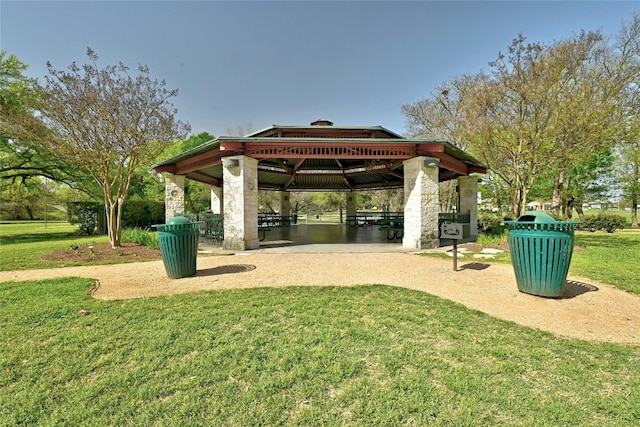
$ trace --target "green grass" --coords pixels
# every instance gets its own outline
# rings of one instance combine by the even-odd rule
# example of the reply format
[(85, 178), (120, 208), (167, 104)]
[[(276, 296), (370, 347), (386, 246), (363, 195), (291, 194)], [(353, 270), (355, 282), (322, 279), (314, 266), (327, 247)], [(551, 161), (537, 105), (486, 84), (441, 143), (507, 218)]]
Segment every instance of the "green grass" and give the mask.
[[(0, 224), (0, 270), (15, 270), (49, 268), (64, 266), (96, 264), (99, 262), (81, 262), (65, 263), (42, 260), (42, 255), (57, 250), (69, 248), (73, 245), (81, 247), (109, 241), (107, 235), (87, 235), (81, 234), (77, 226), (71, 225), (65, 222), (48, 222), (45, 228), (45, 223), (41, 221), (22, 221), (18, 222), (5, 222)], [(151, 233), (137, 229), (123, 230), (122, 241), (144, 244), (153, 248), (158, 248), (157, 237), (155, 233)], [(115, 262), (122, 262), (125, 260), (118, 260)]]
[[(90, 281), (83, 278), (0, 284), (0, 331), (0, 425), (185, 425), (196, 426), (305, 425), (395, 426), (399, 425), (630, 426), (640, 423), (640, 348), (559, 338), (503, 321), (425, 293), (385, 286), (267, 289), (209, 292), (125, 301), (98, 301), (89, 297)], [(78, 309), (90, 309), (90, 316), (78, 315)]]
[[(574, 246), (579, 250), (574, 251), (569, 271), (569, 275), (589, 278), (606, 283), (635, 294), (640, 294), (640, 261), (640, 230), (634, 229), (622, 229), (614, 233), (598, 232), (575, 232)], [(489, 245), (497, 245), (507, 239), (507, 236), (499, 234), (483, 235), (478, 238), (478, 243)], [(483, 259), (484, 262), (511, 263), (510, 254), (506, 253), (497, 254), (494, 260)], [(423, 255), (450, 258), (444, 254), (435, 252), (423, 253)], [(466, 258), (458, 261), (464, 263)]]
[[(303, 213), (299, 214), (298, 219), (298, 223), (303, 224), (340, 224), (340, 216), (339, 211), (328, 211), (323, 213), (319, 212), (313, 212)], [(347, 215), (345, 210), (343, 210), (343, 223), (346, 223)]]
[(619, 230), (614, 233), (598, 232), (593, 233), (585, 232), (576, 232), (575, 237), (575, 246), (584, 247), (585, 251), (576, 251), (573, 255), (569, 273), (578, 276), (590, 278), (610, 284), (633, 293), (640, 294), (640, 230)]
[(484, 245), (490, 245), (497, 246), (507, 241), (508, 237), (508, 231), (505, 225), (500, 227), (496, 227), (492, 229), (486, 233), (480, 233), (477, 239), (477, 243)]
[(43, 221), (26, 221), (24, 222), (13, 222), (0, 224), (0, 270), (7, 270), (56, 267), (61, 265), (60, 263), (39, 259), (43, 255), (52, 251), (68, 248), (73, 244), (81, 246), (104, 242), (108, 242), (107, 236), (93, 236), (81, 235), (78, 228), (65, 222), (54, 223), (48, 222), (46, 229)]

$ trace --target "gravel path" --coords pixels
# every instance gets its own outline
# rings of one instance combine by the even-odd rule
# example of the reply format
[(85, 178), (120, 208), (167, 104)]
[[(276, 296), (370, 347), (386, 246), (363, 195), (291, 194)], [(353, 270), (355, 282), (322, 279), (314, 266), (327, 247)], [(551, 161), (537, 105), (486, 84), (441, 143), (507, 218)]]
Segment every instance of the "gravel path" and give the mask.
[(459, 271), (453, 272), (452, 261), (406, 253), (321, 253), (311, 254), (289, 253), (262, 253), (250, 251), (229, 256), (198, 256), (197, 273), (192, 277), (174, 280), (167, 278), (162, 261), (114, 265), (73, 267), (43, 270), (8, 271), (0, 272), (0, 282), (76, 276), (97, 279), (95, 298), (108, 300), (150, 297), (197, 291), (257, 287), (312, 286), (350, 286), (364, 284), (383, 284), (419, 290), (451, 300), (501, 319), (551, 332), (560, 336), (615, 343), (640, 344), (640, 297), (591, 280), (570, 277), (563, 298), (555, 299), (536, 297), (518, 291), (511, 265), (459, 261)]

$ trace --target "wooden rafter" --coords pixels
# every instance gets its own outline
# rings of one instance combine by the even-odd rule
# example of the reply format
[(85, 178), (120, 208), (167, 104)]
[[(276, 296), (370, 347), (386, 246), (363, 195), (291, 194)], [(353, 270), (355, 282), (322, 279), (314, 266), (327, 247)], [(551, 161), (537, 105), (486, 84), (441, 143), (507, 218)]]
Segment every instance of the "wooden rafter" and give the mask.
[(285, 184), (284, 187), (286, 189), (292, 184), (295, 179), (296, 174), (301, 165), (303, 164), (305, 159), (299, 159), (297, 163), (294, 166), (291, 172), (291, 176), (290, 177)]
[(197, 171), (193, 171), (186, 174), (189, 179), (200, 182), (210, 185), (213, 185), (218, 187), (222, 187), (222, 180), (216, 178)]

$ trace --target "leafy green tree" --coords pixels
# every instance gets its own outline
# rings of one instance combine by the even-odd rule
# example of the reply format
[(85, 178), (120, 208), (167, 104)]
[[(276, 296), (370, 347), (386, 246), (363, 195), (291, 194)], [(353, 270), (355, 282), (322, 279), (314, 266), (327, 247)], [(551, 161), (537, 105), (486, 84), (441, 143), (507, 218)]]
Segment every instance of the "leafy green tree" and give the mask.
[(42, 100), (35, 81), (24, 76), (27, 66), (14, 55), (9, 55), (4, 51), (0, 51), (0, 193), (4, 206), (3, 217), (11, 219), (34, 219), (39, 217), (45, 194), (44, 181), (57, 181), (73, 186), (82, 181), (72, 168), (69, 168), (64, 159), (51, 153), (47, 148), (46, 142), (50, 137), (50, 131), (40, 119), (38, 115)]
[(305, 192), (290, 192), (289, 195), (290, 195), (291, 211), (293, 213), (298, 214), (302, 212), (306, 212), (308, 210), (310, 203), (310, 197), (311, 193)]
[(631, 205), (631, 222), (634, 227), (638, 227), (638, 205), (640, 201), (640, 16), (635, 15), (628, 25), (624, 25), (617, 37), (617, 45), (621, 57), (628, 58), (624, 70), (632, 75), (630, 83), (623, 88), (623, 94), (620, 105), (622, 118), (617, 149), (617, 161), (614, 169), (624, 197)]
[(277, 192), (273, 191), (260, 190), (258, 193), (258, 203), (259, 209), (263, 212), (274, 213), (280, 210), (279, 204), (280, 202), (279, 194)]
[[(477, 155), (507, 184), (510, 191), (512, 215), (517, 216), (525, 212), (528, 194), (540, 173), (554, 167), (558, 172), (555, 185), (559, 188), (567, 168), (593, 153), (592, 148), (602, 145), (602, 141), (610, 141), (611, 129), (603, 125), (613, 112), (608, 106), (609, 98), (601, 99), (597, 97), (602, 88), (596, 87), (590, 79), (594, 73), (589, 58), (596, 54), (602, 38), (598, 33), (583, 33), (576, 38), (557, 42), (551, 46), (535, 43), (526, 43), (523, 35), (514, 40), (506, 55), (500, 54), (496, 60), (490, 63), (492, 70), (492, 78), (476, 89), (476, 102), (467, 105), (467, 118), (474, 124), (468, 127), (473, 153)], [(597, 117), (591, 108), (593, 104), (599, 106)]]
[(45, 85), (41, 87), (44, 97), (42, 115), (54, 134), (48, 142), (50, 151), (66, 159), (78, 169), (86, 171), (101, 188), (106, 211), (106, 222), (110, 242), (113, 248), (120, 247), (122, 227), (122, 209), (128, 195), (132, 177), (137, 170), (150, 167), (153, 160), (174, 141), (185, 136), (189, 127), (176, 119), (176, 111), (169, 99), (177, 95), (177, 90), (167, 90), (165, 81), (152, 80), (148, 67), (139, 65), (136, 76), (129, 75), (129, 68), (123, 64), (107, 66), (101, 69), (97, 66), (98, 57), (91, 49), (87, 49), (88, 63), (79, 68), (74, 62), (66, 71), (56, 70), (49, 62)]
[[(423, 99), (411, 104), (402, 105), (402, 110), (407, 118), (406, 127), (410, 136), (424, 138), (444, 138), (455, 146), (461, 149), (468, 149), (469, 140), (466, 136), (468, 124), (464, 114), (469, 110), (464, 106), (473, 102), (474, 88), (478, 85), (485, 84), (487, 78), (483, 74), (454, 77), (448, 81), (438, 86), (434, 91), (431, 98)], [(456, 181), (451, 180), (440, 184), (440, 199), (442, 212), (450, 212), (455, 203), (456, 187)]]
[(630, 142), (621, 149), (621, 157), (622, 161), (619, 161), (617, 167), (618, 177), (623, 193), (623, 197), (631, 204), (631, 225), (638, 228), (638, 206), (640, 203), (640, 139), (636, 139), (634, 142)]
[(403, 191), (398, 189), (384, 189), (382, 190), (376, 190), (367, 192), (369, 195), (372, 205), (377, 206), (385, 212), (400, 212), (403, 208)]
[(513, 41), (505, 54), (500, 53), (495, 61), (490, 62), (490, 74), (481, 73), (471, 76), (457, 77), (440, 86), (431, 98), (403, 107), (411, 134), (445, 137), (461, 148), (466, 149), (488, 166), (493, 200), (502, 203), (504, 188), (508, 189), (512, 217), (524, 213), (530, 192), (537, 181), (553, 170), (552, 197), (558, 210), (570, 208), (584, 198), (587, 190), (593, 187), (593, 176), (600, 173), (623, 122), (619, 107), (621, 92), (628, 87), (634, 74), (627, 54), (619, 47), (612, 49), (598, 32), (584, 32), (570, 39), (557, 41), (548, 46), (541, 43), (530, 43), (521, 35)]

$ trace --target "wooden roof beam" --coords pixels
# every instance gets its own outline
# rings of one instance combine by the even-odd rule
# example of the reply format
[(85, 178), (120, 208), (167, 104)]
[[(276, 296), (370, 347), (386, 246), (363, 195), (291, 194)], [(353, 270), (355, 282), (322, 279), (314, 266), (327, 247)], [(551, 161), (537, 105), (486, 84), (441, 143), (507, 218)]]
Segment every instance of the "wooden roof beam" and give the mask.
[(305, 159), (301, 158), (296, 163), (291, 171), (291, 175), (290, 177), (284, 185), (283, 187), (285, 190), (292, 184), (295, 179), (295, 178), (297, 171), (301, 166), (304, 163)]
[(185, 175), (188, 179), (214, 186), (221, 187), (222, 185), (222, 181), (216, 178), (197, 171), (193, 171)]
[(444, 153), (431, 153), (431, 156), (440, 159), (439, 165), (440, 167), (465, 176), (469, 174), (469, 165), (443, 152)]
[[(163, 170), (178, 174), (185, 175), (190, 172), (215, 165), (220, 163), (222, 154), (219, 148), (215, 148), (211, 150), (178, 162), (173, 165), (166, 165), (169, 167), (173, 166), (172, 170)], [(156, 168), (156, 171), (166, 167), (163, 166)]]

